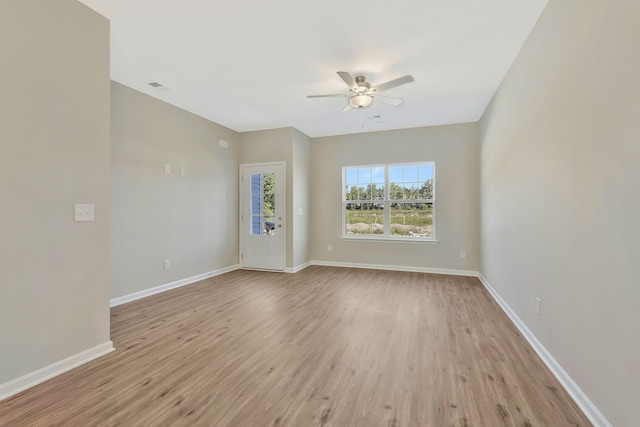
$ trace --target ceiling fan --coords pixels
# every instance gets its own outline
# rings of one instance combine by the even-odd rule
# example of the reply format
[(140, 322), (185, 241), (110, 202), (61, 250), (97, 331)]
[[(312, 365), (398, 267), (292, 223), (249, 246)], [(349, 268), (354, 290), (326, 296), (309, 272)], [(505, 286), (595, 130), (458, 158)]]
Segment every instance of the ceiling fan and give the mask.
[(410, 75), (404, 76), (373, 87), (366, 80), (365, 76), (356, 76), (355, 79), (347, 72), (341, 71), (336, 72), (348, 86), (349, 86), (349, 94), (309, 95), (308, 98), (331, 97), (349, 97), (349, 102), (343, 111), (349, 111), (354, 108), (365, 108), (372, 104), (374, 98), (380, 102), (396, 106), (401, 104), (405, 101), (399, 98), (395, 98), (379, 95), (378, 92), (393, 88), (402, 85), (413, 82), (414, 78)]

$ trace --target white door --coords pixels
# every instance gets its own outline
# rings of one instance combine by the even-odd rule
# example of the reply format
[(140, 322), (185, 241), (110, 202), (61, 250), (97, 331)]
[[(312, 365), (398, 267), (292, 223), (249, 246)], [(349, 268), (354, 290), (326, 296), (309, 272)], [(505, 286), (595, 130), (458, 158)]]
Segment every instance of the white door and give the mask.
[(241, 264), (243, 268), (284, 271), (285, 244), (286, 240), (284, 214), (284, 163), (265, 163), (257, 164), (240, 165), (241, 193), (241, 216), (240, 220), (241, 252)]

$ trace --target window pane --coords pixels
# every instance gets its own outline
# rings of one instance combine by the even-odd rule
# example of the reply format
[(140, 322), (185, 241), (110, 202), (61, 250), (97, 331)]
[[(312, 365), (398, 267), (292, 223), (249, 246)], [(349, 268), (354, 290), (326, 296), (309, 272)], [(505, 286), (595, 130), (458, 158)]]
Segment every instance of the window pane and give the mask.
[(263, 197), (263, 215), (266, 217), (273, 217), (274, 215), (275, 199), (275, 194), (264, 194)]
[(414, 199), (418, 198), (419, 187), (417, 183), (404, 183), (404, 199)]
[(405, 198), (404, 171), (404, 166), (389, 166), (390, 180), (390, 192), (389, 196), (391, 200), (402, 200)]
[(385, 184), (384, 167), (375, 167), (377, 168), (372, 168), (372, 182), (376, 184)]
[(401, 166), (390, 166), (389, 169), (390, 178), (390, 182), (399, 183), (403, 182), (403, 167)]
[(428, 179), (421, 185), (419, 193), (420, 193), (419, 197), (423, 199), (433, 199), (433, 178), (429, 179)]
[(346, 200), (359, 200), (360, 198), (361, 189), (356, 185), (350, 185), (352, 186), (347, 186), (346, 193), (345, 191)]
[(376, 185), (374, 184), (368, 184), (365, 189), (361, 197), (362, 200), (371, 200), (375, 199), (376, 193)]
[(267, 194), (276, 192), (275, 191), (275, 174), (273, 173), (266, 173), (268, 174), (263, 174), (263, 193), (267, 193)]
[(359, 178), (358, 179), (360, 185), (363, 186), (369, 183), (371, 183), (372, 175), (372, 169), (370, 168), (359, 168), (358, 171)]
[(272, 235), (274, 234), (275, 226), (275, 220), (273, 215), (267, 216), (266, 214), (263, 219), (262, 225), (263, 227), (263, 234), (268, 235)]
[(384, 200), (384, 185), (376, 184), (367, 184), (366, 188), (361, 188), (359, 192), (360, 200)]
[(391, 236), (418, 237), (433, 237), (433, 203), (397, 203), (391, 210), (391, 228), (390, 232)]
[(373, 188), (372, 197), (373, 200), (384, 200), (385, 198), (385, 189), (384, 184), (373, 184)]
[[(433, 165), (408, 165), (404, 166), (393, 166), (389, 167), (390, 173), (390, 189), (389, 196), (390, 200), (409, 200), (433, 198)], [(426, 181), (421, 181), (423, 176)]]
[(345, 233), (351, 235), (376, 235), (383, 234), (384, 230), (384, 211), (382, 203), (348, 203), (346, 206), (345, 218), (346, 228)]
[(418, 180), (418, 169), (417, 165), (412, 165), (408, 166), (404, 166), (403, 168), (404, 174), (403, 181), (406, 182), (417, 182)]
[(384, 192), (385, 172), (385, 167), (365, 167), (361, 168), (345, 168), (345, 200), (383, 200), (385, 196)]
[(358, 173), (357, 169), (353, 168), (346, 168), (345, 171), (345, 184), (348, 185), (354, 185), (358, 183)]
[(429, 164), (427, 165), (419, 165), (418, 170), (418, 182), (424, 182), (429, 179), (433, 179), (433, 165)]
[(275, 204), (275, 173), (268, 173), (266, 174), (252, 174), (250, 178), (251, 190), (251, 235), (257, 235), (272, 234), (274, 228), (273, 224)]
[(404, 198), (403, 193), (404, 195), (404, 190), (402, 186), (395, 184), (397, 183), (391, 183), (390, 186), (389, 192), (389, 196), (390, 200), (401, 200)]

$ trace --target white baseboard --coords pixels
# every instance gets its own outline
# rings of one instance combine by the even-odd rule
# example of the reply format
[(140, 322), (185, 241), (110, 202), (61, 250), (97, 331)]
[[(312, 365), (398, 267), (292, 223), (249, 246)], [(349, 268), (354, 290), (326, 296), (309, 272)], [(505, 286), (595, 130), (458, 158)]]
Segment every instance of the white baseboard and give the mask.
[(284, 272), (285, 271), (287, 273), (296, 273), (312, 265), (312, 263), (313, 262), (309, 261), (308, 262), (301, 264), (293, 268), (285, 268)]
[(311, 265), (341, 267), (353, 268), (370, 269), (395, 271), (414, 272), (462, 276), (477, 277), (479, 273), (478, 271), (459, 270), (435, 268), (408, 266), (371, 264), (342, 262), (322, 261), (314, 260), (310, 262)]
[(478, 277), (484, 286), (522, 334), (571, 397), (595, 427), (612, 427), (612, 425), (598, 409), (594, 404), (537, 338), (528, 328), (524, 323), (482, 275), (478, 273)]
[(239, 269), (240, 265), (237, 264), (216, 270), (173, 282), (123, 296), (115, 298), (110, 300), (110, 307), (113, 307), (140, 299), (149, 296), (164, 292), (173, 289), (193, 283), (204, 279), (216, 276)]
[(97, 346), (88, 349), (64, 359), (42, 368), (0, 385), (0, 401), (10, 397), (38, 384), (100, 357), (109, 353), (115, 350), (111, 341), (108, 341)]

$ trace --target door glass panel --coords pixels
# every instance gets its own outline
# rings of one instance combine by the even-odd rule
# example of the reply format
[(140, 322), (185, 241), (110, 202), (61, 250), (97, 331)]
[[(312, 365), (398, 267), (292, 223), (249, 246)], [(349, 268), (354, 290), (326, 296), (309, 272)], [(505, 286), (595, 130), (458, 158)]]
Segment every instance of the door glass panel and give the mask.
[(251, 174), (250, 180), (251, 184), (251, 235), (273, 235), (275, 228), (275, 173), (267, 173), (263, 174)]

